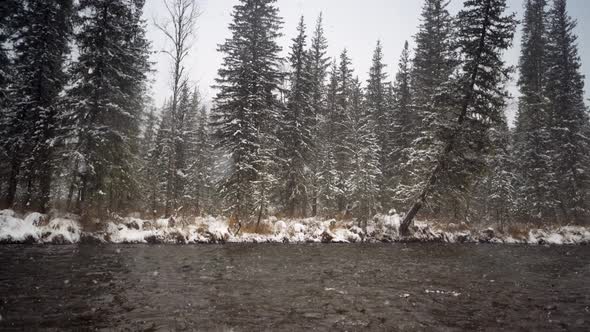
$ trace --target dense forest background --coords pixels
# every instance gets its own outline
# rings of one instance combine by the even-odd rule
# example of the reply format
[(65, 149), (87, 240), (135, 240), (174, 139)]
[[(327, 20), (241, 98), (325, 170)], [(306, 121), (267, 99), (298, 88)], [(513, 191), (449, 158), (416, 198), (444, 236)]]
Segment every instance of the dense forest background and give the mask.
[[(514, 14), (508, 13), (505, 0), (466, 0), (457, 16), (449, 14), (447, 0), (425, 0), (415, 40), (406, 43), (395, 75), (389, 76), (380, 42), (376, 42), (368, 81), (359, 82), (346, 49), (335, 58), (328, 54), (321, 13), (310, 29), (302, 17), (287, 58), (282, 58), (277, 41), (281, 36), (282, 19), (274, 0), (236, 0), (230, 25), (231, 37), (218, 45), (223, 64), (219, 70), (213, 106), (208, 110), (184, 69), (199, 16), (196, 0), (166, 0), (170, 21), (158, 26), (172, 46), (166, 51), (172, 61), (170, 98), (160, 109), (151, 105), (149, 93), (150, 47), (142, 14), (144, 0), (5, 0), (0, 3), (0, 205), (25, 211), (65, 211), (103, 220), (115, 214), (138, 212), (150, 217), (224, 215), (239, 221), (257, 220), (272, 215), (292, 218), (311, 216), (368, 219), (377, 214), (398, 212), (427, 219), (478, 222), (588, 223), (590, 219), (590, 123), (576, 42), (575, 21), (567, 14), (567, 0), (524, 0), (525, 14), (519, 25)], [(504, 85), (519, 70), (518, 112), (515, 129), (508, 128), (505, 110), (510, 97)], [(502, 54), (511, 47), (516, 28), (522, 29), (522, 52), (518, 68), (507, 67)]]

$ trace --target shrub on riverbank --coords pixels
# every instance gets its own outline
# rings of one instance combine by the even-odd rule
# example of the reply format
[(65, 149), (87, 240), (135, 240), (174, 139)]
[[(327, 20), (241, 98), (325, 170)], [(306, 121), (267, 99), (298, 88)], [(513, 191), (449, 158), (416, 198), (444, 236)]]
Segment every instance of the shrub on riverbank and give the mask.
[(102, 226), (83, 227), (74, 215), (50, 218), (46, 215), (33, 213), (20, 217), (10, 210), (0, 211), (0, 243), (44, 243), (63, 244), (87, 241), (102, 243), (159, 243), (182, 244), (213, 243), (328, 243), (423, 242), (470, 243), (558, 245), (563, 244), (590, 244), (590, 232), (587, 228), (573, 226), (549, 227), (541, 229), (515, 226), (504, 229), (491, 228), (477, 229), (465, 224), (443, 224), (418, 222), (413, 226), (411, 236), (401, 237), (398, 232), (400, 221), (399, 215), (377, 216), (368, 222), (364, 230), (353, 221), (324, 220), (315, 218), (299, 219), (278, 219), (273, 217), (263, 221), (259, 224), (246, 224), (238, 229), (228, 219), (221, 217), (201, 217), (197, 218), (144, 220), (132, 217), (118, 217), (100, 224)]

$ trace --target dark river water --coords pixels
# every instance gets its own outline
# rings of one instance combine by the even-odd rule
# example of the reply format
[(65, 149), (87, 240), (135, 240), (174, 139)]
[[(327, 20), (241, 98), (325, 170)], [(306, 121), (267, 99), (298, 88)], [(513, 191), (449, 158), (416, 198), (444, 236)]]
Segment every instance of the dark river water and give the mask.
[(170, 330), (245, 331), (369, 330), (404, 331), (440, 330), (445, 331), (475, 330), (494, 331), (590, 331), (590, 247), (553, 247), (420, 244), (373, 245), (257, 245), (198, 246), (96, 245), (64, 246), (0, 246), (0, 331), (23, 330), (67, 330), (166, 331)]

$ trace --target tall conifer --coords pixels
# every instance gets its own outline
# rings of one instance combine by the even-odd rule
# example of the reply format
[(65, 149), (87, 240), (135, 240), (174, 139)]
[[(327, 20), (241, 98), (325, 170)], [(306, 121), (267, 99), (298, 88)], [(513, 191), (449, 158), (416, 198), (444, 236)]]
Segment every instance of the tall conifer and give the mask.
[(217, 86), (219, 92), (216, 97), (213, 112), (213, 122), (216, 136), (220, 146), (227, 154), (232, 162), (226, 173), (222, 188), (231, 216), (239, 222), (255, 215), (260, 217), (268, 207), (268, 198), (272, 190), (271, 186), (274, 180), (270, 171), (277, 162), (275, 153), (277, 144), (276, 133), (280, 104), (275, 94), (279, 91), (283, 76), (279, 69), (282, 61), (279, 55), (281, 48), (276, 41), (281, 35), (280, 30), (282, 23), (275, 0), (241, 0), (234, 8), (232, 14), (233, 20), (229, 28), (233, 35), (218, 47), (224, 58), (222, 66), (218, 71)]
[(382, 43), (378, 41), (373, 55), (372, 64), (369, 73), (369, 78), (367, 82), (366, 99), (366, 107), (373, 118), (371, 122), (374, 124), (379, 148), (379, 171), (380, 177), (377, 181), (379, 185), (378, 193), (380, 205), (383, 209), (388, 210), (391, 206), (391, 177), (393, 176), (391, 166), (392, 143), (391, 140), (392, 123), (393, 117), (391, 113), (391, 106), (388, 102), (387, 95), (387, 89), (389, 84), (387, 80), (386, 66), (383, 59)]
[(518, 157), (519, 162), (516, 166), (517, 177), (515, 181), (515, 186), (518, 193), (516, 205), (520, 216), (530, 219), (541, 219), (554, 217), (556, 202), (554, 192), (551, 188), (555, 188), (554, 177), (551, 173), (552, 158), (547, 152), (550, 146), (550, 135), (551, 119), (545, 96), (545, 91), (547, 68), (545, 59), (547, 45), (546, 22), (546, 0), (527, 0), (526, 4), (522, 30), (521, 54), (519, 64), (520, 78), (518, 82), (521, 95), (519, 99), (519, 108), (516, 122), (514, 154)]
[(557, 201), (557, 213), (560, 221), (577, 221), (588, 220), (590, 213), (589, 199), (590, 183), (590, 141), (586, 135), (589, 125), (588, 114), (584, 99), (584, 78), (580, 71), (581, 65), (576, 42), (577, 38), (573, 31), (577, 23), (567, 14), (567, 0), (555, 0), (549, 13), (547, 49), (546, 58), (547, 71), (545, 93), (548, 103), (551, 125), (550, 129), (551, 145), (549, 153), (553, 163), (554, 180), (555, 188), (554, 194)]
[(69, 92), (71, 113), (67, 115), (72, 127), (76, 144), (72, 147), (70, 156), (76, 160), (78, 176), (78, 206), (84, 213), (94, 206), (96, 212), (122, 209), (137, 191), (137, 178), (135, 173), (138, 154), (137, 146), (144, 103), (147, 74), (150, 67), (149, 58), (149, 45), (145, 36), (145, 23), (141, 17), (144, 0), (138, 0), (123, 2), (108, 0), (80, 0), (78, 10), (80, 16), (78, 20), (79, 30), (76, 35), (76, 42), (80, 52), (78, 60), (73, 66), (72, 74), (74, 83)]

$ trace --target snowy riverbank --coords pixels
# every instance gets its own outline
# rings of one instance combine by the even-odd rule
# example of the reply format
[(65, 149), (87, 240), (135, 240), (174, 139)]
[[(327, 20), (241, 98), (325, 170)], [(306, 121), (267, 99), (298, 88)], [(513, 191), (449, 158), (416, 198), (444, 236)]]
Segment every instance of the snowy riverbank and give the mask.
[(182, 244), (215, 243), (341, 243), (382, 242), (429, 242), (557, 245), (590, 244), (590, 229), (582, 227), (570, 226), (541, 229), (532, 229), (515, 233), (503, 233), (491, 228), (480, 230), (458, 227), (451, 231), (447, 225), (444, 230), (437, 226), (419, 222), (412, 228), (413, 234), (409, 237), (401, 237), (397, 232), (400, 220), (398, 216), (378, 216), (368, 223), (366, 232), (351, 222), (342, 222), (334, 220), (321, 220), (312, 218), (297, 220), (278, 220), (274, 218), (265, 221), (259, 228), (262, 234), (248, 233), (245, 228), (236, 237), (231, 230), (227, 219), (219, 217), (196, 218), (187, 223), (166, 219), (151, 221), (134, 218), (123, 218), (105, 223), (101, 231), (86, 232), (74, 216), (51, 219), (44, 215), (33, 213), (20, 217), (10, 210), (2, 210), (0, 214), (0, 243), (35, 243), (64, 244), (84, 242), (119, 243), (159, 243)]

